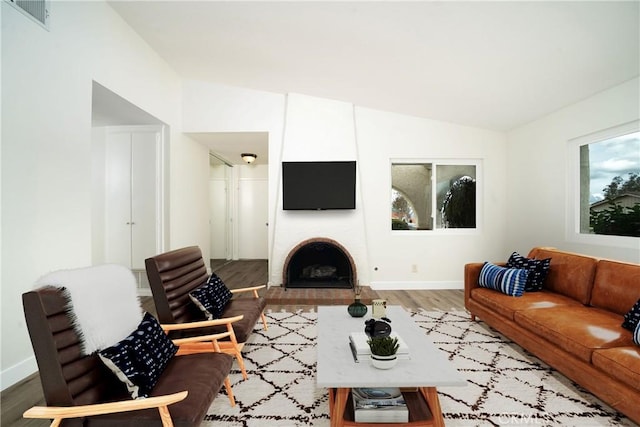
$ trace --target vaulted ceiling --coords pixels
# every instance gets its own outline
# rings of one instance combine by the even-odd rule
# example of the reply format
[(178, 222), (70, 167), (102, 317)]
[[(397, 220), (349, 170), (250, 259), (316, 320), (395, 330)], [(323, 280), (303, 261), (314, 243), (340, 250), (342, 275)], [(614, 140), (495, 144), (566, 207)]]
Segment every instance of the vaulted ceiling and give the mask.
[(182, 77), (280, 93), (292, 92), (345, 101), (366, 107), (498, 130), (509, 130), (638, 76), (640, 60), (640, 11), (638, 1), (539, 1), (525, 2), (449, 1), (374, 2), (308, 1), (271, 2), (209, 1), (111, 1), (111, 5)]

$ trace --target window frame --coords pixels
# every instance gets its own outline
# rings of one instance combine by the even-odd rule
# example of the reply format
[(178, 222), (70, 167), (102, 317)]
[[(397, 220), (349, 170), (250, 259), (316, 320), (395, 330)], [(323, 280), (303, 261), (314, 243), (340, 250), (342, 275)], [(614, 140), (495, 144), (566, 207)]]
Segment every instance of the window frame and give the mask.
[(577, 243), (616, 247), (633, 249), (637, 249), (640, 239), (637, 237), (582, 233), (580, 229), (580, 218), (581, 212), (580, 200), (581, 194), (580, 175), (581, 171), (580, 164), (580, 146), (601, 142), (613, 138), (640, 131), (640, 119), (571, 139), (567, 142), (567, 174), (566, 221), (565, 232), (567, 241)]
[[(422, 235), (426, 234), (433, 235), (476, 235), (481, 233), (484, 223), (483, 192), (483, 159), (479, 158), (391, 158), (389, 162), (389, 177), (388, 200), (387, 207), (389, 214), (391, 214), (393, 181), (392, 172), (392, 166), (395, 164), (431, 164), (434, 172), (431, 178), (431, 187), (436, 188), (437, 175), (435, 172), (438, 166), (475, 166), (476, 194), (476, 224), (475, 228), (436, 228), (436, 218), (432, 216), (433, 224), (433, 229), (395, 230), (388, 226), (388, 230), (395, 235)], [(437, 192), (432, 190), (431, 199), (432, 213), (438, 213), (437, 198)]]

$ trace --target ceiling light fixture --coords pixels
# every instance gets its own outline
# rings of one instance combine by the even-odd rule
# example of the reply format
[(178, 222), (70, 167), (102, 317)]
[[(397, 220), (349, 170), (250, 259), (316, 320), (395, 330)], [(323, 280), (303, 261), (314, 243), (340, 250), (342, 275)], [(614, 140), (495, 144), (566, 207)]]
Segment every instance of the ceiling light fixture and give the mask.
[(257, 158), (257, 155), (252, 153), (242, 153), (241, 156), (244, 161), (249, 164), (253, 163)]

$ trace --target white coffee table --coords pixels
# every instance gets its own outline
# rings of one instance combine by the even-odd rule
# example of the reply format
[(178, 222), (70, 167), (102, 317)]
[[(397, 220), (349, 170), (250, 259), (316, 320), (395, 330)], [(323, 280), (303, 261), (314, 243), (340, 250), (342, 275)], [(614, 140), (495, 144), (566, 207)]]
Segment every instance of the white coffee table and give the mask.
[[(401, 306), (387, 306), (387, 316), (391, 321), (392, 329), (400, 335), (409, 347), (410, 359), (399, 359), (396, 366), (388, 370), (375, 369), (367, 359), (356, 363), (349, 346), (349, 333), (364, 331), (364, 321), (370, 318), (369, 314), (362, 318), (353, 318), (348, 315), (346, 306), (318, 306), (317, 386), (329, 389), (329, 399), (331, 427), (368, 425), (354, 422), (352, 413), (346, 409), (351, 405), (350, 392), (351, 388), (369, 387), (392, 387), (415, 388), (417, 392), (404, 394), (410, 413), (409, 423), (401, 425), (418, 426), (444, 426), (436, 386), (466, 386), (466, 381), (446, 358), (445, 354), (430, 341), (424, 330), (417, 326), (406, 311)], [(375, 423), (370, 425), (380, 427), (386, 424)]]

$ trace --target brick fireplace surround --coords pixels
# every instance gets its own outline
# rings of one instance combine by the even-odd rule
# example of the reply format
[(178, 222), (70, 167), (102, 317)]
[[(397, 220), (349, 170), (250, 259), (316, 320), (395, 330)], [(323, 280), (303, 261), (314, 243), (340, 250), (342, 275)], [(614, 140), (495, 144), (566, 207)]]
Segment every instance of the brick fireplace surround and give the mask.
[[(338, 242), (329, 238), (315, 237), (301, 242), (290, 251), (284, 264), (283, 273), (283, 287), (289, 290), (293, 288), (319, 288), (323, 289), (340, 288), (352, 289), (357, 282), (357, 271), (353, 259), (347, 250)], [(327, 266), (336, 270), (334, 276), (308, 278), (303, 271), (313, 266)]]

